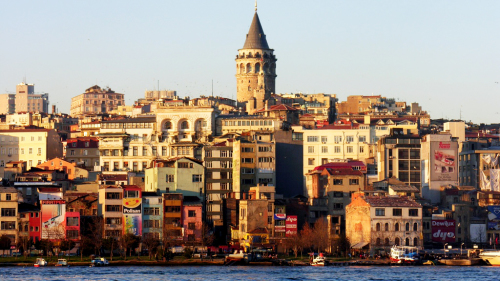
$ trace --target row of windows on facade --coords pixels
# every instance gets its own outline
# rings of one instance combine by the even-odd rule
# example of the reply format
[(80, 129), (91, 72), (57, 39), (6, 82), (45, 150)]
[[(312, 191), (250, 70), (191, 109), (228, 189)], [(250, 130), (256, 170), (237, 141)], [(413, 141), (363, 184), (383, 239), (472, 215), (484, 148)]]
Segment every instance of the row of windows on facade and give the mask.
[(119, 94), (85, 94), (85, 98), (100, 98), (117, 99), (123, 99), (123, 95)]
[[(139, 171), (139, 162), (132, 162), (132, 171)], [(112, 162), (113, 164), (113, 170), (115, 171), (119, 171), (120, 169), (120, 162)], [(104, 162), (104, 168), (103, 166), (104, 171), (110, 171), (110, 162)], [(148, 168), (148, 163), (146, 162), (142, 162), (142, 167), (141, 171), (142, 171)], [(129, 167), (129, 162), (125, 161), (124, 163), (123, 161), (123, 169), (128, 169)]]
[[(274, 157), (258, 157), (258, 163), (273, 163), (274, 161)], [(254, 158), (241, 158), (241, 163), (254, 163)]]
[(99, 112), (103, 111), (103, 112), (108, 110), (112, 110), (114, 109), (113, 107), (105, 108), (90, 107), (89, 109), (89, 107), (85, 107), (85, 112)]
[(224, 121), (224, 125), (227, 126), (272, 126), (274, 125), (274, 121), (272, 120), (251, 120), (253, 121), (247, 120), (236, 120), (234, 121)]
[[(334, 153), (342, 153), (342, 146), (334, 146)], [(354, 147), (352, 146), (346, 146), (346, 153), (354, 153)], [(321, 146), (321, 153), (329, 153), (329, 151), (328, 146)], [(308, 146), (308, 153), (315, 153), (315, 146)], [(364, 153), (365, 149), (365, 147), (363, 146), (359, 146), (359, 153)]]
[[(387, 246), (391, 246), (392, 245), (390, 239), (389, 238), (385, 238), (384, 240), (384, 244), (382, 244), (382, 239), (378, 237), (375, 241), (375, 245), (379, 246), (383, 245)], [(419, 239), (416, 237), (414, 237), (413, 240), (413, 245), (410, 245), (410, 238), (406, 238), (405, 241), (405, 246), (419, 246)], [(394, 243), (393, 245), (400, 246), (401, 240), (398, 236), (394, 239)]]
[[(376, 208), (375, 211), (375, 215), (378, 216), (385, 216), (385, 208)], [(392, 215), (395, 216), (402, 216), (402, 209), (398, 208), (393, 208), (392, 211)], [(408, 209), (408, 216), (417, 217), (419, 212), (418, 213), (418, 209)]]
[[(5, 142), (16, 142), (19, 138), (20, 137), (9, 136), (1, 136), (0, 139), (0, 141)], [(44, 138), (42, 136), (34, 137), (36, 136), (32, 136), (28, 138), (30, 139), (28, 140), (32, 141), (36, 141), (35, 140), (39, 141), (43, 141)], [(23, 141), (26, 141), (26, 137), (22, 136), (20, 138), (22, 142)]]
[[(19, 151), (20, 153), (18, 154), (23, 155), (24, 155), (26, 151), (25, 148), (20, 148), (18, 151), (18, 148), (1, 148), (0, 153), (2, 155), (17, 155)], [(26, 154), (32, 155), (34, 151), (34, 149), (32, 148), (28, 148), (27, 151), (28, 153)], [(37, 148), (36, 151), (37, 151), (37, 155), (41, 155), (42, 153), (42, 148)]]
[[(416, 149), (398, 148), (397, 151), (398, 155), (397, 155), (399, 159), (420, 159), (420, 149)], [(389, 158), (393, 157), (394, 155), (395, 150), (393, 149), (389, 149), (387, 150)]]
[[(192, 175), (192, 182), (202, 182), (203, 180), (203, 178), (201, 174), (194, 174), (196, 175)], [(175, 182), (175, 175), (171, 174), (167, 174), (166, 177), (166, 181), (167, 183), (171, 183)]]
[[(204, 119), (200, 119), (202, 120), (196, 120), (195, 123), (195, 128), (197, 129), (201, 128), (205, 128), (208, 126), (208, 122)], [(188, 130), (190, 127), (190, 122), (187, 120), (180, 120), (180, 124), (178, 127), (182, 130)], [(162, 127), (162, 129), (169, 130), (173, 128), (173, 124), (170, 120), (166, 120), (168, 121), (165, 121)]]
[[(100, 155), (103, 156), (129, 156), (129, 149), (102, 149)], [(185, 155), (191, 155), (193, 150), (192, 147), (188, 147), (181, 146), (179, 147), (171, 147), (170, 152), (170, 156), (174, 156), (176, 155), (180, 156)], [(141, 156), (159, 156), (158, 151), (160, 147), (154, 146), (151, 147), (151, 154), (147, 146), (143, 146), (141, 150)], [(161, 150), (161, 156), (168, 156), (167, 152), (168, 147), (162, 145)], [(139, 156), (139, 147), (135, 146), (132, 149), (132, 156)], [(87, 153), (83, 155), (88, 155)]]
[[(101, 104), (105, 104), (105, 101), (101, 101), (93, 100), (95, 101), (90, 100), (86, 100), (85, 103), (86, 104), (92, 104), (96, 105)], [(116, 104), (117, 106), (121, 105), (121, 101), (117, 101)], [(113, 101), (109, 101), (108, 104), (110, 105), (114, 105)]]
[[(409, 231), (413, 230), (414, 231), (418, 231), (418, 223), (416, 222), (413, 223), (413, 229), (412, 226), (408, 221), (405, 225), (405, 227), (404, 231)], [(404, 230), (400, 228), (400, 223), (395, 223), (394, 226), (394, 231), (402, 231)], [(375, 231), (382, 231), (382, 225), (381, 223), (377, 223), (375, 229)], [(391, 231), (389, 223), (385, 223), (383, 230), (386, 231)]]
[[(220, 150), (220, 153), (216, 154), (217, 152), (218, 151), (206, 150), (205, 153), (205, 157), (209, 157), (224, 158), (231, 158), (233, 155), (233, 151), (231, 150)], [(253, 153), (253, 149), (252, 147), (252, 151)]]
[[(322, 137), (316, 136), (308, 136), (307, 138), (307, 142), (318, 142), (321, 140), (322, 143), (324, 143), (328, 142), (328, 137), (326, 136), (320, 136)], [(345, 136), (345, 141), (348, 142), (354, 142), (355, 136)], [(342, 142), (343, 138), (343, 136), (334, 136), (334, 142)], [(366, 142), (366, 136), (359, 136), (358, 139), (359, 142)]]
[[(260, 73), (261, 69), (261, 64), (259, 63), (252, 64), (247, 62), (246, 67), (244, 64), (236, 65), (238, 74), (253, 73)], [(262, 71), (265, 73), (274, 73), (275, 69), (275, 63), (270, 66), (266, 63), (262, 66)]]
[(12, 198), (12, 194), (6, 193), (5, 194), (5, 195), (0, 194), (0, 200), (11, 201), (13, 197)]

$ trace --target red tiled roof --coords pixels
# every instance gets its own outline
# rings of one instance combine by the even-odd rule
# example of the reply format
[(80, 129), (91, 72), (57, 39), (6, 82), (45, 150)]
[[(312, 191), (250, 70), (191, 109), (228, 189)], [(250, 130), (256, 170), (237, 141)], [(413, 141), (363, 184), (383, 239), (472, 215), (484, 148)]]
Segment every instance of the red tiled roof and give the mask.
[(368, 196), (364, 198), (364, 200), (373, 207), (422, 207), (420, 204), (412, 200), (405, 196), (389, 196), (385, 197), (373, 196)]
[(327, 173), (331, 175), (351, 175), (362, 176), (363, 174), (362, 172), (358, 170), (354, 170), (351, 168), (346, 169), (346, 168), (328, 168), (324, 169), (322, 174)]
[(269, 107), (269, 109), (263, 108), (257, 111), (258, 112), (275, 111), (297, 111), (297, 109), (287, 105), (283, 104), (278, 104), (280, 105), (274, 105)]
[(361, 161), (349, 161), (347, 162), (333, 162), (329, 163), (319, 166), (315, 167), (313, 170), (322, 170), (330, 168), (331, 169), (351, 169), (352, 171), (352, 167), (357, 166), (366, 169), (366, 168), (365, 164)]

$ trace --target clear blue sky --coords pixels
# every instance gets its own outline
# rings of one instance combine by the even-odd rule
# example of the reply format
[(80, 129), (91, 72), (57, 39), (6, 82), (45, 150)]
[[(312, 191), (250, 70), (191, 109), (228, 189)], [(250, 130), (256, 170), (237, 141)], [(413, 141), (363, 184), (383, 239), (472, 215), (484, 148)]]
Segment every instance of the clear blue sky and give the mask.
[[(378, 94), (408, 102), (418, 102), (436, 118), (458, 118), (462, 108), (462, 119), (488, 123), (499, 122), (500, 81), (500, 1), (324, 1), (260, 0), (258, 12), (270, 46), (278, 58), (276, 92), (335, 93), (342, 102), (349, 95), (365, 95)], [(51, 104), (56, 104), (60, 111), (69, 113), (70, 98), (97, 84), (125, 94), (127, 105), (144, 96), (145, 89), (156, 89), (158, 79), (161, 89), (177, 90), (179, 95), (193, 97), (210, 94), (212, 78), (214, 82), (214, 95), (235, 98), (235, 56), (244, 43), (254, 11), (254, 1), (66, 1), (4, 1), (0, 9), (0, 93), (15, 91), (15, 85), (23, 81), (34, 83), (36, 92), (49, 92)]]

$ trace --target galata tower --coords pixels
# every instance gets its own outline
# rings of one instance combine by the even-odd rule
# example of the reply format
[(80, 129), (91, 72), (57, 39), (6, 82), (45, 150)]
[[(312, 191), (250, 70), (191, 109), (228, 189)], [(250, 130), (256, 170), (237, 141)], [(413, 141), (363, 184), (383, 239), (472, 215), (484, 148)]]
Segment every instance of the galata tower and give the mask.
[(257, 13), (257, 7), (255, 7), (255, 13), (248, 33), (243, 48), (239, 49), (236, 58), (237, 99), (239, 105), (244, 106), (248, 114), (252, 114), (265, 106), (265, 101), (269, 99), (271, 94), (275, 92), (276, 66), (277, 59), (273, 53), (273, 49), (269, 48), (264, 32)]

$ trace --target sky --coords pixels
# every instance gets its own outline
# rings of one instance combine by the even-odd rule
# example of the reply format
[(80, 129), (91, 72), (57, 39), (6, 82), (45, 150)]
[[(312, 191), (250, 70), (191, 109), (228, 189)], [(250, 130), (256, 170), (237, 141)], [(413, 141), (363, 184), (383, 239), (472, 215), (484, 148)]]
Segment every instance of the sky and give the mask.
[[(480, 123), (500, 123), (500, 77), (500, 1), (399, 1), (333, 1), (260, 0), (258, 4), (258, 13), (267, 39), (277, 58), (276, 93), (319, 93), (336, 94), (339, 101), (345, 101), (348, 95), (380, 95), (409, 103), (417, 102), (435, 118), (460, 119)], [(144, 90), (164, 89), (176, 90), (179, 96), (192, 98), (211, 94), (212, 79), (214, 95), (236, 99), (235, 58), (238, 49), (242, 48), (254, 13), (254, 0), (186, 1), (16, 1), (0, 0), (0, 93), (15, 92), (15, 85), (24, 81), (35, 84), (35, 91), (49, 93), (50, 104), (55, 104), (60, 112), (69, 113), (71, 99), (95, 84), (124, 94), (127, 105), (144, 96)]]

